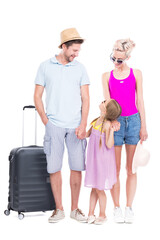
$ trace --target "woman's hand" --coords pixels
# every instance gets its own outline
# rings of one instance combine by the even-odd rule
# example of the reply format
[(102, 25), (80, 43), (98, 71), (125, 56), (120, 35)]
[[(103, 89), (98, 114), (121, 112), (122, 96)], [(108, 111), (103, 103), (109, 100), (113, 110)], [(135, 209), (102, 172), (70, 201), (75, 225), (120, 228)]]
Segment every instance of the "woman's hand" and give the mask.
[(148, 134), (146, 128), (141, 128), (140, 131), (140, 141), (141, 143), (146, 140), (147, 140), (148, 136)]

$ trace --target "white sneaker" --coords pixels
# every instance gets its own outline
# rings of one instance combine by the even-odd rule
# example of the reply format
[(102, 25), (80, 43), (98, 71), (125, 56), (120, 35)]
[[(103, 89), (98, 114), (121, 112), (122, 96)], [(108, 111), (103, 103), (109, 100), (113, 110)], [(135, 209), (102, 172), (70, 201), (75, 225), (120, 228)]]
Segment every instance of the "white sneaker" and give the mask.
[(91, 215), (87, 217), (89, 218), (87, 220), (88, 224), (94, 223), (95, 219), (96, 221), (96, 216), (95, 215)]
[(74, 219), (80, 222), (87, 222), (87, 218), (82, 212), (80, 209), (76, 209), (72, 211), (71, 212), (70, 216), (73, 220)]
[(98, 225), (102, 225), (103, 224), (107, 221), (107, 217), (98, 217), (94, 222), (94, 224)]
[(54, 210), (52, 215), (53, 216), (49, 217), (48, 222), (50, 223), (54, 223), (58, 222), (66, 217), (65, 216), (65, 215), (63, 210), (57, 209), (55, 210)]
[(126, 207), (125, 210), (125, 223), (133, 223), (134, 219), (134, 215), (133, 211), (131, 207)]
[(122, 211), (120, 207), (115, 207), (114, 210), (114, 221), (117, 223), (124, 223), (124, 217), (122, 213)]

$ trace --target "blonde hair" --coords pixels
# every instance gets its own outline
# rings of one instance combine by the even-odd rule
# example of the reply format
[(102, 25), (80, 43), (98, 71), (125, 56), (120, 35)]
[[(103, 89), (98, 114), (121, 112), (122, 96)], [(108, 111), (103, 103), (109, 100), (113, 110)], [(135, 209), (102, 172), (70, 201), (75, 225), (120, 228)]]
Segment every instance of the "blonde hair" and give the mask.
[(135, 43), (131, 40), (129, 38), (127, 39), (121, 39), (116, 41), (114, 45), (113, 50), (119, 51), (121, 52), (125, 52), (126, 56), (130, 56), (131, 51), (132, 51), (135, 46)]

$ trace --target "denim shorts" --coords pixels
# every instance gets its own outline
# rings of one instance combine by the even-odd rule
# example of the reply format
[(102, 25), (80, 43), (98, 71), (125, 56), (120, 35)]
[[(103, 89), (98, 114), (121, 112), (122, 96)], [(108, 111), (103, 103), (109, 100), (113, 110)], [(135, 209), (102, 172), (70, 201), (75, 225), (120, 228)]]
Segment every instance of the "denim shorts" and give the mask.
[(68, 152), (68, 162), (71, 170), (80, 171), (86, 170), (85, 169), (85, 152), (87, 143), (86, 139), (78, 139), (75, 133), (75, 129), (57, 127), (49, 120), (45, 127), (44, 146), (44, 151), (46, 155), (47, 163), (47, 170), (49, 174), (54, 173), (60, 171), (62, 167), (63, 158), (64, 150), (64, 142), (65, 142)]
[(137, 145), (138, 141), (140, 140), (140, 136), (139, 136), (141, 125), (140, 115), (141, 114), (137, 113), (129, 116), (121, 116), (116, 120), (121, 123), (120, 128), (120, 130), (114, 132), (114, 145), (116, 146), (120, 146), (124, 144)]

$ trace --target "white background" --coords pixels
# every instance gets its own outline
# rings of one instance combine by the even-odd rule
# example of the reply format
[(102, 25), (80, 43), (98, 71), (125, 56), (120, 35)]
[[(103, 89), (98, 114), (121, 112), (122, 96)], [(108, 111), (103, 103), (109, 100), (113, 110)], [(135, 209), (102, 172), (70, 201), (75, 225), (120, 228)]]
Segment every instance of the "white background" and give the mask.
[[(158, 147), (159, 143), (159, 91), (160, 87), (159, 80), (159, 67), (160, 45), (159, 24), (160, 20), (158, 0), (146, 1), (114, 0), (110, 1), (104, 0), (95, 1), (83, 0), (79, 1), (73, 0), (64, 1), (44, 0), (6, 0), (0, 2), (0, 31), (1, 35), (0, 42), (0, 79), (1, 86), (0, 97), (0, 139), (1, 152), (0, 183), (0, 216), (1, 224), (0, 236), (5, 235), (14, 239), (27, 238), (45, 239), (63, 239), (67, 236), (71, 239), (84, 239), (88, 237), (92, 239), (102, 238), (109, 239), (122, 239), (149, 238), (158, 239), (159, 213), (159, 176), (160, 160)], [(113, 66), (109, 59), (113, 44), (117, 39), (130, 37), (135, 42), (136, 46), (128, 63), (129, 67), (142, 69), (143, 78), (144, 97), (149, 138), (145, 145), (151, 153), (151, 158), (147, 167), (138, 170), (138, 185), (133, 207), (135, 214), (135, 223), (131, 225), (124, 224), (120, 225), (114, 223), (112, 214), (113, 205), (110, 195), (107, 191), (108, 203), (106, 212), (109, 220), (104, 226), (81, 224), (69, 218), (70, 208), (69, 170), (66, 151), (64, 156), (63, 175), (63, 202), (66, 218), (58, 224), (49, 224), (47, 220), (51, 213), (44, 213), (25, 214), (24, 220), (20, 221), (17, 217), (17, 213), (13, 212), (7, 218), (3, 213), (7, 206), (9, 170), (8, 156), (11, 149), (21, 145), (22, 127), (22, 107), (29, 104), (33, 104), (34, 81), (39, 64), (59, 52), (58, 46), (60, 42), (60, 32), (66, 28), (76, 27), (82, 37), (86, 39), (79, 56), (78, 60), (84, 64), (87, 70), (91, 81), (90, 92), (91, 105), (88, 122), (99, 115), (98, 105), (103, 99), (101, 80), (102, 73), (111, 70)], [(33, 144), (34, 114), (26, 112), (26, 122), (25, 135), (26, 145)], [(83, 178), (79, 206), (88, 215), (90, 189), (83, 187), (84, 173)], [(121, 204), (123, 211), (125, 206), (125, 181), (126, 177), (125, 166), (125, 152), (123, 148), (121, 179)], [(42, 145), (43, 141), (44, 127), (38, 117), (38, 145)], [(98, 215), (98, 206), (95, 213)]]

